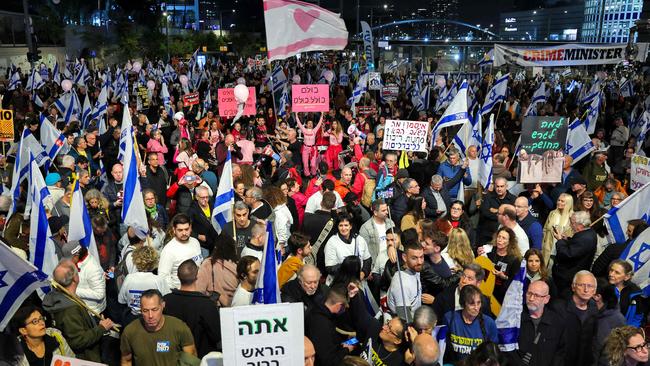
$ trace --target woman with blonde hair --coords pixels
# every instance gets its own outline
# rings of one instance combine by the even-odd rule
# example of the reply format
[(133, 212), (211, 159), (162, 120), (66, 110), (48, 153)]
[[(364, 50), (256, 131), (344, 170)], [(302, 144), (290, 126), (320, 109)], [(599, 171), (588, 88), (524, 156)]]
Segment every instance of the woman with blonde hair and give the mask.
[(89, 215), (91, 219), (96, 216), (104, 216), (108, 222), (109, 220), (109, 212), (108, 214), (109, 203), (108, 199), (97, 189), (89, 189), (84, 196)]
[(606, 339), (604, 351), (610, 366), (628, 366), (645, 365), (649, 358), (648, 351), (648, 344), (645, 339), (645, 334), (642, 328), (630, 326), (622, 326), (613, 330)]
[(557, 200), (556, 209), (550, 212), (543, 228), (543, 237), (542, 250), (544, 263), (550, 266), (549, 261), (552, 252), (554, 252), (554, 248), (556, 241), (557, 241), (553, 235), (554, 226), (556, 227), (559, 233), (570, 237), (573, 233), (570, 224), (570, 218), (573, 212), (574, 205), (572, 196), (566, 193), (562, 193)]
[[(469, 237), (463, 229), (459, 228), (453, 228), (449, 234), (449, 238), (448, 245), (442, 253), (450, 268), (458, 267), (462, 267), (471, 263), (474, 261), (475, 257), (470, 244)], [(452, 258), (450, 263), (448, 258)], [(443, 254), (447, 253), (448, 257)]]

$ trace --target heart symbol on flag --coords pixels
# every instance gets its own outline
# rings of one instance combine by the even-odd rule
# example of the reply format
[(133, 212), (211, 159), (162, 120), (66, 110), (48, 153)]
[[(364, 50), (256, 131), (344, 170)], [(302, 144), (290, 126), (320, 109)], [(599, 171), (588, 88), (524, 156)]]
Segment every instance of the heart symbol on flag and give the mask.
[(306, 32), (314, 21), (319, 18), (320, 12), (312, 9), (307, 12), (301, 9), (296, 9), (293, 15), (296, 24), (303, 30), (301, 31)]

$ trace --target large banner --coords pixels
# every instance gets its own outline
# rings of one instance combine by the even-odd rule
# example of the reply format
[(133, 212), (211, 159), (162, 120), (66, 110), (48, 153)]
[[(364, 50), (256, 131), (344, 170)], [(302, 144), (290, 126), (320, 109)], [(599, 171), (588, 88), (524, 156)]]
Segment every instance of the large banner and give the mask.
[(565, 117), (549, 116), (543, 116), (539, 117), (527, 117), (523, 120), (521, 135), (521, 142), (519, 154), (519, 173), (520, 183), (554, 183), (561, 182), (564, 159), (564, 154), (567, 132), (567, 121)]
[(281, 304), (256, 305), (226, 308), (220, 308), (223, 357), (223, 365), (236, 366), (262, 365), (269, 366), (304, 366), (304, 347), (296, 345), (302, 345), (304, 333), (304, 311), (302, 303), (283, 303)]
[(383, 150), (394, 150), (419, 151), (426, 152), (428, 148), (428, 133), (429, 123), (425, 121), (386, 120), (384, 135)]
[(639, 189), (646, 184), (650, 182), (650, 158), (643, 156), (634, 154), (631, 160), (631, 171), (630, 169), (631, 176), (630, 189), (635, 191)]
[(626, 50), (627, 44), (621, 44), (598, 45), (578, 44), (568, 44), (548, 47), (536, 48), (526, 48), (512, 47), (499, 44), (495, 44), (494, 49), (494, 66), (500, 66), (506, 64), (515, 64), (520, 66), (531, 67), (535, 66), (548, 67), (568, 66), (577, 65), (591, 65), (614, 64), (618, 63), (630, 56), (636, 61), (645, 61), (646, 56), (648, 49), (648, 43), (636, 43), (637, 48), (634, 53), (628, 54)]
[(366, 57), (366, 61), (369, 70), (374, 70), (374, 50), (372, 32), (371, 28), (367, 22), (361, 21), (363, 41), (364, 41), (364, 53)]

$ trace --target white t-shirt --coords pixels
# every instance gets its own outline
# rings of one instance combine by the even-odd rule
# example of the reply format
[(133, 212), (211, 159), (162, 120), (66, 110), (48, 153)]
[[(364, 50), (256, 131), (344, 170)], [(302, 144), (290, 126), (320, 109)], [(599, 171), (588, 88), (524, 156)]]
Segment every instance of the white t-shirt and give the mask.
[(387, 248), (386, 239), (386, 227), (385, 222), (381, 224), (376, 223), (375, 221), (371, 219), (377, 231), (378, 235), (378, 246), (379, 250), (377, 256), (373, 262), (372, 273), (382, 274), (387, 260), (388, 260)]
[[(338, 234), (336, 234), (329, 239), (325, 248), (325, 266), (328, 267), (341, 264), (346, 257), (351, 256), (358, 256), (362, 262), (372, 257), (371, 256), (365, 240), (361, 236), (357, 235), (350, 244), (343, 242), (340, 238)], [(330, 274), (328, 277), (328, 283), (330, 283), (333, 278)]]
[(190, 237), (187, 243), (179, 243), (176, 238), (170, 240), (161, 252), (158, 271), (159, 276), (165, 279), (169, 289), (176, 289), (180, 288), (180, 282), (177, 275), (178, 268), (182, 262), (188, 259), (193, 259), (195, 263), (200, 266), (202, 261), (201, 248), (197, 239)]
[[(316, 191), (313, 195), (309, 197), (305, 207), (305, 213), (313, 213), (321, 209), (322, 195), (322, 191)], [(336, 197), (335, 208), (339, 208), (345, 206), (338, 192), (333, 191)]]
[(133, 315), (140, 315), (140, 297), (143, 292), (150, 289), (158, 289), (163, 295), (163, 296), (170, 292), (165, 280), (161, 277), (150, 272), (135, 272), (126, 276), (118, 296), (119, 303), (128, 305)]
[[(400, 314), (397, 308), (403, 306), (411, 308), (411, 314), (422, 305), (421, 294), (422, 296), (422, 291), (420, 277), (420, 273), (412, 271), (408, 269), (395, 274), (392, 279), (388, 292), (387, 301), (388, 306), (393, 313)], [(401, 273), (401, 286), (399, 275)], [(402, 295), (402, 284), (403, 286), (403, 298)]]
[(231, 304), (231, 307), (240, 306), (250, 305), (252, 303), (253, 297), (253, 293), (246, 290), (239, 285), (236, 290), (233, 297)]
[(469, 159), (469, 166), (470, 174), (472, 178), (472, 182), (471, 183), (467, 188), (477, 188), (478, 176), (479, 178), (480, 159), (476, 158), (477, 159)]
[(263, 254), (263, 250), (256, 250), (251, 248), (247, 245), (248, 246), (245, 246), (240, 255), (240, 258), (246, 256), (252, 256), (257, 258), (261, 263)]

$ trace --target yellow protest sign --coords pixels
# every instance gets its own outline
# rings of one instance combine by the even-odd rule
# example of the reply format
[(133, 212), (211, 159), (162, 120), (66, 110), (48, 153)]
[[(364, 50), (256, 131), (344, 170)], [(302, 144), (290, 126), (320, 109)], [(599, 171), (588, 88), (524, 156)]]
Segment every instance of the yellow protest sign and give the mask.
[(14, 141), (14, 130), (13, 111), (11, 110), (0, 109), (0, 141)]

